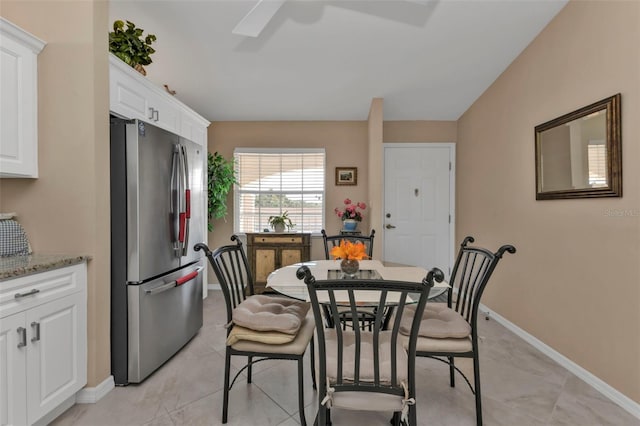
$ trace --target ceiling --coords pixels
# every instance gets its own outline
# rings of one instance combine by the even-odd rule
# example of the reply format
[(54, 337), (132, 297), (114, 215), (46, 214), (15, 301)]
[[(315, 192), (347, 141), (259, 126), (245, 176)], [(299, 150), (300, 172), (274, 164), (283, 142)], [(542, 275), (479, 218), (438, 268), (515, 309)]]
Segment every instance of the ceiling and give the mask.
[(157, 37), (152, 64), (146, 67), (149, 78), (160, 86), (168, 84), (178, 98), (211, 121), (340, 120), (363, 120), (367, 118), (372, 98), (384, 98), (384, 120), (457, 120), (566, 4), (566, 0), (474, 0), (464, 1), (442, 0), (384, 0), (329, 1), (287, 0), (257, 38), (234, 35), (232, 30), (257, 2), (241, 0), (110, 0), (110, 23), (116, 19), (129, 20)]

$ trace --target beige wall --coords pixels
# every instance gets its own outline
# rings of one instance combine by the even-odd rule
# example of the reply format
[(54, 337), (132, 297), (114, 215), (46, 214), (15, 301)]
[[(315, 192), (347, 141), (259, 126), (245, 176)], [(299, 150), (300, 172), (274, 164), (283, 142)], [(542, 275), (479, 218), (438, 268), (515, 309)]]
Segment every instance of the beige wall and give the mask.
[[(326, 122), (320, 121), (308, 122), (300, 121), (290, 122), (215, 122), (209, 127), (208, 136), (209, 152), (218, 152), (226, 158), (231, 158), (235, 147), (310, 148), (326, 148), (326, 175), (325, 226), (329, 234), (337, 233), (341, 227), (341, 221), (333, 212), (334, 207), (343, 206), (343, 200), (348, 197), (355, 201), (369, 202), (367, 193), (368, 183), (367, 137), (366, 122), (343, 121), (337, 122)], [(214, 230), (209, 235), (209, 244), (212, 248), (227, 244), (233, 232), (233, 197), (230, 193), (228, 200), (228, 214), (227, 221), (220, 219), (214, 221)], [(358, 186), (336, 186), (334, 172), (336, 166), (358, 167)], [(321, 239), (315, 237), (312, 242), (312, 258), (325, 257)], [(365, 218), (359, 226), (363, 230), (369, 230), (369, 208), (365, 212)], [(215, 282), (214, 274), (209, 274), (209, 282)]]
[[(456, 122), (434, 121), (393, 121), (383, 122), (383, 99), (377, 98), (372, 100), (368, 121), (289, 121), (267, 122), (213, 122), (208, 131), (208, 147), (210, 152), (218, 151), (226, 158), (231, 158), (235, 147), (301, 147), (305, 148), (320, 147), (326, 148), (326, 228), (329, 233), (339, 232), (342, 223), (333, 213), (334, 208), (342, 205), (344, 198), (348, 197), (355, 201), (363, 201), (369, 204), (360, 228), (365, 231), (371, 230), (371, 224), (382, 222), (382, 213), (378, 207), (382, 202), (382, 142), (405, 142), (429, 142), (456, 141)], [(233, 230), (233, 197), (231, 193), (228, 198), (228, 220), (214, 220), (214, 231), (209, 234), (209, 245), (213, 248), (229, 243)], [(358, 186), (335, 186), (335, 166), (354, 166), (358, 168)], [(325, 255), (320, 238), (313, 238), (311, 258), (320, 258)], [(379, 257), (382, 246), (382, 231), (378, 229), (375, 247)], [(215, 276), (210, 271), (209, 282), (215, 282)], [(372, 145), (375, 149), (372, 158)]]
[(383, 134), (383, 139), (385, 143), (433, 142), (435, 143), (442, 142), (457, 142), (457, 121), (415, 121), (384, 121)]
[(89, 262), (88, 281), (88, 386), (95, 386), (110, 375), (109, 303), (110, 299), (109, 283), (110, 275), (108, 95), (107, 36), (107, 3), (88, 1), (2, 1), (0, 12), (2, 16), (47, 42), (38, 60), (39, 69), (38, 128), (39, 179), (0, 179), (0, 203), (2, 211), (15, 211), (24, 227), (36, 252), (83, 254), (92, 256), (93, 260)]
[[(459, 120), (457, 160), (457, 239), (474, 234), (479, 244), (495, 249), (503, 243), (513, 243), (519, 251), (514, 255), (507, 255), (499, 266), (483, 300), (491, 308), (634, 400), (640, 402), (640, 247), (640, 170), (636, 162), (640, 155), (640, 96), (640, 2), (593, 2), (571, 1), (529, 46)], [(624, 198), (536, 201), (534, 177), (534, 126), (619, 92), (622, 94), (622, 121)]]

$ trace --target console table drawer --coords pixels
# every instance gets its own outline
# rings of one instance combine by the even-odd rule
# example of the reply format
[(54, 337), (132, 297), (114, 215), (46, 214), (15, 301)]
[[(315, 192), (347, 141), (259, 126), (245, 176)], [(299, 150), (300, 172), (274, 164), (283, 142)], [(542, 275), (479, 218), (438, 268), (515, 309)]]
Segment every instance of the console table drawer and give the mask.
[(295, 237), (256, 237), (254, 240), (254, 244), (288, 244), (286, 243), (295, 244), (303, 244), (303, 239), (300, 235)]

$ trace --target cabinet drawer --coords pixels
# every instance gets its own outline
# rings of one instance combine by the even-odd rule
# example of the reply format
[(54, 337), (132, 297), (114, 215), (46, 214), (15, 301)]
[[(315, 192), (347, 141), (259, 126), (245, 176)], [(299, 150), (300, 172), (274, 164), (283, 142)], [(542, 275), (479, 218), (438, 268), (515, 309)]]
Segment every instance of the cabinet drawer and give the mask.
[(79, 264), (0, 282), (0, 318), (7, 316), (73, 293), (83, 290), (86, 285), (86, 263)]
[(256, 237), (253, 244), (283, 244), (287, 243), (294, 244), (302, 244), (302, 236), (297, 236), (287, 237), (284, 236), (280, 237)]

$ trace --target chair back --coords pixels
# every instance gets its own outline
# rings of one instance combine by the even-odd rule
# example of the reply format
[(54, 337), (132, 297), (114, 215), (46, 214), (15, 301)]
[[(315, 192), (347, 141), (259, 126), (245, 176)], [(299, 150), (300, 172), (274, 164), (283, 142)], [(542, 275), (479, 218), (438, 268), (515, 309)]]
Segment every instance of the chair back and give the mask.
[[(421, 283), (400, 281), (353, 279), (316, 280), (307, 266), (301, 266), (297, 272), (298, 279), (303, 279), (307, 286), (316, 323), (318, 356), (319, 394), (322, 399), (327, 392), (327, 386), (331, 386), (331, 392), (361, 391), (391, 394), (405, 397), (407, 390), (411, 396), (415, 396), (415, 353), (419, 326), (429, 293), (435, 279), (441, 282), (445, 275), (435, 267)], [(367, 291), (368, 300), (367, 305), (374, 307), (375, 319), (371, 331), (365, 331), (359, 322), (358, 310), (363, 307), (358, 302), (358, 291)], [(404, 351), (400, 337), (400, 330), (403, 314), (409, 311), (414, 315), (409, 336), (408, 352)], [(342, 330), (339, 325), (345, 310), (350, 311), (353, 324), (353, 330)], [(395, 313), (388, 330), (384, 329), (389, 306), (393, 306)], [(331, 317), (333, 328), (324, 328), (323, 312)], [(403, 384), (398, 378), (409, 378)], [(326, 383), (327, 376), (331, 383)]]
[(212, 253), (206, 244), (200, 243), (195, 246), (196, 252), (203, 249), (215, 273), (221, 287), (225, 299), (227, 314), (227, 322), (231, 322), (232, 318), (232, 311), (236, 307), (249, 296), (254, 294), (254, 289), (253, 280), (246, 255), (244, 251), (242, 243), (236, 235), (231, 235), (231, 241), (237, 243), (220, 247)]
[(505, 252), (515, 253), (516, 249), (511, 245), (502, 245), (495, 254), (484, 248), (468, 246), (475, 241), (473, 237), (467, 235), (462, 243), (451, 275), (447, 303), (449, 307), (456, 310), (472, 327), (475, 332), (477, 313), (481, 296), (495, 268)]
[(332, 247), (339, 246), (341, 241), (344, 240), (352, 242), (352, 243), (361, 242), (365, 245), (365, 249), (368, 257), (372, 259), (373, 253), (373, 247), (375, 232), (374, 228), (371, 230), (371, 234), (369, 236), (347, 235), (337, 235), (327, 236), (326, 232), (323, 228), (321, 231), (323, 238), (326, 259), (329, 260), (331, 259), (330, 252)]

